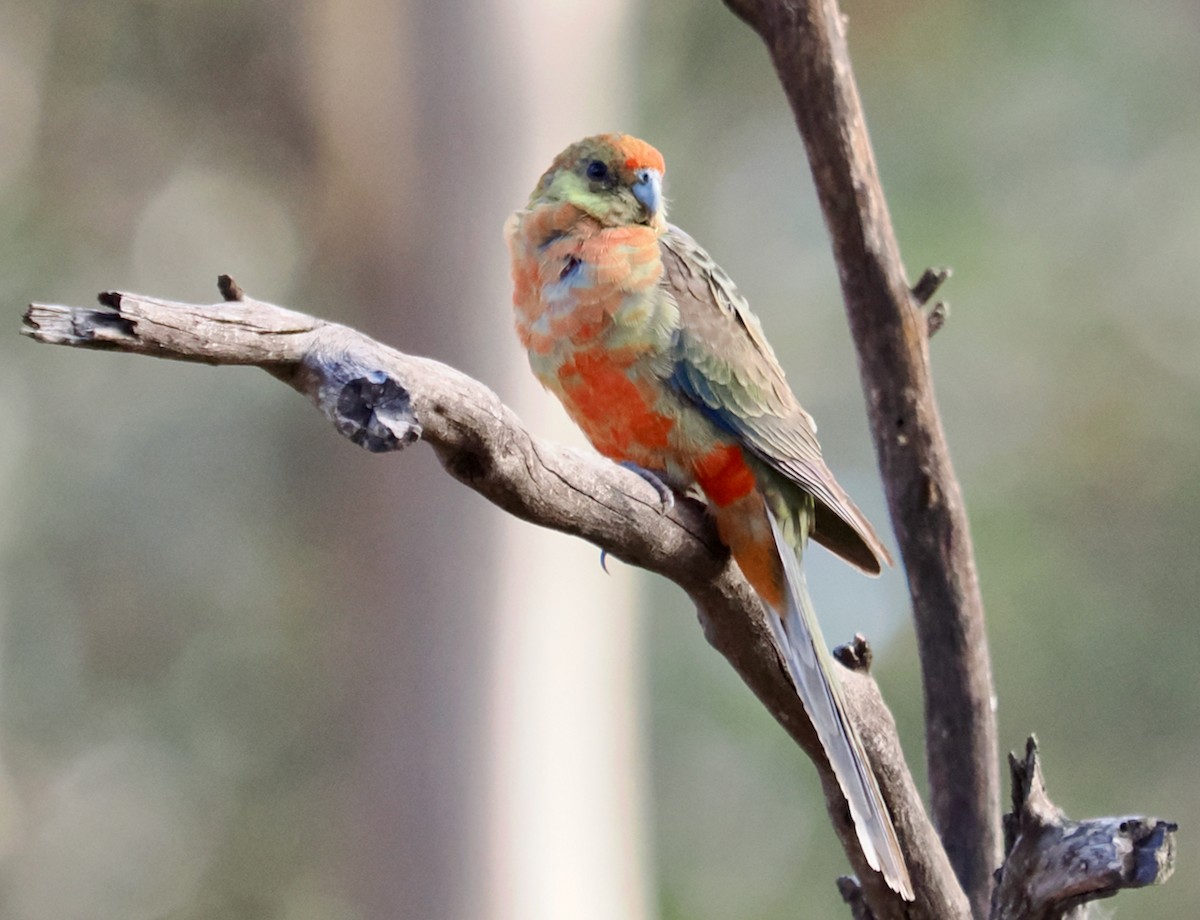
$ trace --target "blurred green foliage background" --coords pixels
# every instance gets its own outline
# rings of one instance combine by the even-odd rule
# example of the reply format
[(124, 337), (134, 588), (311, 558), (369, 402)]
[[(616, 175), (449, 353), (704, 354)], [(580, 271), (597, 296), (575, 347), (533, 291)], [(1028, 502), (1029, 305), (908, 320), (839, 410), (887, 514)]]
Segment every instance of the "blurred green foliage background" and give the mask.
[[(10, 322), (0, 341), (0, 914), (16, 919), (240, 917), (297, 920), (454, 916), (389, 902), (364, 880), (405, 859), (406, 803), (381, 802), (376, 729), (480, 662), (504, 613), (487, 612), (489, 564), (457, 574), (461, 623), (432, 650), (378, 614), (387, 596), (416, 611), (455, 576), (438, 570), (407, 576), (389, 535), (397, 513), (461, 521), (440, 549), (485, 551), (497, 512), (445, 482), (424, 450), (379, 462), (340, 441), (297, 399), (259, 372), (200, 368), (34, 346), (15, 335), (26, 302), (89, 303), (98, 289), (132, 289), (180, 300), (213, 301), (215, 274), (231, 272), (253, 295), (356, 324), (404, 349), (451, 361), (507, 393), (498, 351), (511, 356), (501, 223), (562, 143), (528, 151), (515, 140), (531, 117), (506, 58), (535, 27), (547, 42), (588, 43), (527, 15), (529, 3), (398, 4), (400, 24), (381, 37), (376, 3), (7, 0), (0, 4), (0, 283)], [(1200, 509), (1200, 8), (1188, 0), (970, 3), (846, 0), (851, 50), (901, 247), (913, 277), (927, 264), (952, 264), (950, 321), (931, 345), (940, 405), (971, 515), (989, 620), (1003, 749), (1040, 735), (1051, 795), (1073, 816), (1146, 812), (1181, 822), (1180, 870), (1166, 888), (1123, 895), (1116, 908), (1138, 918), (1183, 917), (1200, 896), (1191, 832), (1200, 822), (1200, 638), (1194, 532)], [(830, 463), (875, 521), (885, 521), (833, 265), (798, 137), (759, 40), (715, 1), (660, 0), (628, 9), (613, 66), (623, 74), (629, 124), (665, 152), (673, 219), (709, 247), (754, 304), (820, 432)], [(652, 901), (663, 920), (845, 916), (831, 881), (844, 868), (808, 765), (703, 640), (678, 590), (648, 582), (643, 631)], [(914, 770), (921, 773), (920, 687), (901, 575), (868, 582), (816, 552), (810, 580), (831, 640), (867, 631)], [(470, 770), (469, 741), (445, 741), (436, 704), (423, 711), (418, 735), (436, 750), (418, 769), (431, 800), (418, 850), (445, 872), (472, 808), (438, 791), (439, 768)], [(609, 75), (548, 66), (538, 75), (587, 108), (613, 90)], [(362, 827), (387, 823), (402, 856), (380, 846), (369, 870)], [(479, 699), (448, 694), (445, 726), (470, 727)], [(487, 195), (465, 189), (493, 173), (506, 178)], [(387, 108), (355, 85), (396, 90)], [(431, 309), (439, 297), (470, 308), (458, 315)]]

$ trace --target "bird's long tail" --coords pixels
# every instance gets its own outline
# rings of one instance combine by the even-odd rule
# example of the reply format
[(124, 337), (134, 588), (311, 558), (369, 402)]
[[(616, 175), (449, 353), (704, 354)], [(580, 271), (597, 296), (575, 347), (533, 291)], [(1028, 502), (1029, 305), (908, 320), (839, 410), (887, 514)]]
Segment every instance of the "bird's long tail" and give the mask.
[(911, 880), (888, 809), (860, 739), (848, 717), (833, 658), (823, 639), (808, 592), (797, 548), (803, 546), (808, 533), (793, 534), (791, 543), (767, 500), (766, 511), (786, 584), (778, 617), (767, 616), (791, 676), (846, 799), (864, 855), (871, 867), (881, 872), (888, 885), (908, 901), (914, 898)]

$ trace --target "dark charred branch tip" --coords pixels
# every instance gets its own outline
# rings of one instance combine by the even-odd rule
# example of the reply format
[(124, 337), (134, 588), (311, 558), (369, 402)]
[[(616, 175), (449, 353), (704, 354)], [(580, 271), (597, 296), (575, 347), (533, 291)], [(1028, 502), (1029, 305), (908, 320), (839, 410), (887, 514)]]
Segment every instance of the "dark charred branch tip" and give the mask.
[(946, 280), (952, 276), (953, 270), (947, 266), (926, 268), (918, 280), (911, 289), (912, 298), (920, 305), (926, 304)]
[(838, 890), (845, 904), (849, 906), (853, 920), (875, 920), (875, 916), (866, 902), (862, 889), (857, 880), (848, 876), (840, 876), (836, 882)]
[(223, 299), (227, 302), (243, 301), (245, 298), (244, 291), (230, 275), (226, 274), (221, 274), (218, 278), (218, 289)]
[(861, 633), (856, 633), (851, 642), (836, 647), (833, 651), (834, 657), (844, 666), (851, 670), (868, 673), (873, 663), (873, 651), (866, 637)]

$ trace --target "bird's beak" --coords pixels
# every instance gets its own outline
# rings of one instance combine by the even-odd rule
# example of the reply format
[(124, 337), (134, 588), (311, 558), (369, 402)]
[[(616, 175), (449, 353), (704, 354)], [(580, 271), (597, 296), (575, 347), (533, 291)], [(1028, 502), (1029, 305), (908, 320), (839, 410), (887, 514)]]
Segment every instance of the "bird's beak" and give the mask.
[(659, 213), (662, 206), (662, 175), (657, 169), (645, 168), (635, 172), (636, 180), (631, 187), (633, 195), (645, 208), (649, 217), (653, 218)]

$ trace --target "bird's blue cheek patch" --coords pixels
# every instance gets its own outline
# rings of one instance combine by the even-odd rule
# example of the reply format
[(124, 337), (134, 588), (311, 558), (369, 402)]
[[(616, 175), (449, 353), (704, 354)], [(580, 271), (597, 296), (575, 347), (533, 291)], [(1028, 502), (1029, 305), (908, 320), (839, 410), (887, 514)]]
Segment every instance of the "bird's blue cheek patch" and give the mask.
[(560, 273), (560, 282), (565, 281), (580, 273), (582, 264), (581, 260), (571, 255), (566, 261)]
[(543, 300), (548, 304), (553, 305), (561, 304), (565, 301), (573, 301), (572, 294), (574, 288), (590, 286), (592, 282), (591, 277), (593, 273), (590, 266), (572, 255), (565, 260), (557, 281), (544, 285), (542, 291)]

